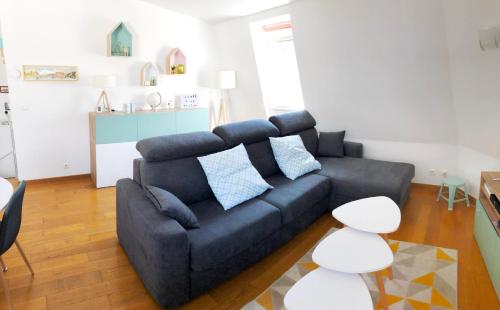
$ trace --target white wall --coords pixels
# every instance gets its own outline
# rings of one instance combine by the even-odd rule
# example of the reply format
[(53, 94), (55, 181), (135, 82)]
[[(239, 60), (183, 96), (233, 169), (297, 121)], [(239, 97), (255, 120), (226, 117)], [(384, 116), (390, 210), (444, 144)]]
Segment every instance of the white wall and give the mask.
[(456, 110), (457, 125), (459, 141), (461, 145), (474, 149), (486, 155), (500, 159), (500, 48), (483, 52), (479, 46), (479, 30), (500, 24), (500, 2), (496, 0), (445, 0), (447, 33), (449, 48), (454, 101)]
[(470, 148), (462, 146), (459, 146), (457, 155), (457, 174), (461, 177), (466, 180), (469, 190), (476, 198), (479, 193), (480, 175), (480, 171), (500, 171), (500, 159), (495, 157), (489, 156)]
[[(229, 92), (234, 106), (230, 106), (230, 114), (234, 120), (266, 117), (251, 41), (249, 23), (287, 13), (291, 14), (298, 63), (306, 108), (316, 117), (320, 130), (347, 130), (347, 139), (365, 142), (366, 157), (372, 158), (416, 163), (416, 182), (438, 184), (443, 170), (453, 174), (456, 169), (456, 123), (451, 91), (443, 6), (441, 1), (429, 0), (396, 1), (340, 0), (308, 0), (295, 3), (249, 17), (234, 20), (216, 25), (216, 30), (222, 62), (218, 67), (236, 70), (238, 74), (238, 88)], [(435, 177), (429, 174), (430, 168), (438, 171)]]
[[(500, 170), (500, 121), (500, 49), (485, 53), (479, 49), (478, 32), (479, 28), (500, 24), (500, 2), (493, 0), (411, 0), (407, 1), (329, 0), (309, 0), (299, 2), (252, 16), (233, 20), (216, 26), (217, 37), (224, 56), (222, 66), (237, 70), (240, 78), (238, 88), (230, 93), (235, 104), (231, 113), (235, 120), (258, 117), (265, 117), (253, 52), (250, 43), (248, 23), (286, 13), (291, 13), (300, 73), (306, 108), (317, 118), (319, 130), (348, 130), (347, 139), (364, 142), (366, 158), (409, 162), (417, 165), (415, 182), (439, 184), (443, 172), (465, 178), (473, 194), (477, 194), (479, 175), (481, 170)], [(428, 172), (432, 169), (437, 172), (434, 176)]]
[(259, 81), (255, 55), (254, 55), (251, 35), (249, 25), (246, 18), (227, 23), (216, 25), (216, 34), (218, 49), (218, 70), (235, 70), (237, 73), (237, 90), (230, 90), (230, 96), (231, 101), (227, 108), (228, 118), (233, 121), (257, 118), (266, 118), (266, 113)]
[[(479, 192), (480, 174), (481, 171), (500, 171), (500, 159), (486, 155), (473, 149), (461, 145), (417, 143), (405, 142), (381, 141), (362, 139), (354, 139), (358, 142), (363, 142), (365, 157), (375, 159), (394, 161), (398, 162), (402, 161), (414, 164), (416, 167), (416, 174), (413, 182), (418, 183), (439, 185), (443, 177), (443, 173), (460, 177), (465, 180), (469, 191), (474, 197), (478, 197)], [(435, 174), (431, 175), (428, 170), (435, 170)]]
[(458, 174), (465, 178), (473, 190), (477, 194), (480, 175), (480, 171), (495, 170), (500, 171), (500, 49), (483, 52), (479, 46), (479, 30), (500, 24), (500, 2), (495, 0), (444, 0), (447, 37), (450, 59), (450, 69), (452, 80), (452, 87), (456, 116), (459, 150), (457, 154), (457, 166)]
[[(443, 177), (443, 174), (450, 175), (457, 175), (457, 160), (456, 156), (458, 148), (456, 145), (446, 144), (417, 143), (409, 142), (384, 141), (364, 139), (353, 139), (354, 141), (363, 143), (364, 151), (364, 157), (374, 159), (398, 162), (404, 162), (414, 164), (416, 168), (415, 175), (413, 182), (418, 183), (439, 185)], [(434, 173), (430, 174), (431, 169)]]
[[(232, 120), (266, 118), (248, 23), (286, 13), (292, 15), (297, 56), (306, 107), (316, 116), (320, 130), (348, 130), (348, 139), (364, 142), (366, 157), (415, 163), (417, 168), (416, 182), (437, 184), (443, 171), (465, 177), (471, 186), (475, 186), (480, 170), (497, 169), (500, 156), (500, 143), (491, 140), (499, 136), (500, 94), (500, 50), (481, 52), (478, 47), (477, 32), (479, 28), (500, 22), (500, 4), (494, 0), (409, 0), (405, 1), (333, 0), (314, 0), (302, 1), (252, 16), (237, 19), (214, 26), (135, 0), (121, 0), (119, 7), (114, 0), (50, 0), (40, 3), (34, 0), (5, 0), (0, 15), (4, 30), (8, 67), (21, 177), (29, 179), (85, 173), (89, 173), (89, 158), (87, 113), (93, 109), (99, 90), (88, 88), (89, 77), (98, 74), (116, 74), (120, 85), (110, 92), (116, 108), (127, 102), (143, 103), (146, 94), (153, 90), (138, 87), (140, 68), (145, 61), (154, 61), (163, 67), (165, 56), (171, 47), (180, 46), (187, 52), (189, 74), (184, 77), (163, 77), (163, 85), (159, 89), (167, 98), (177, 92), (189, 91), (208, 84), (208, 72), (215, 68), (238, 71), (238, 88), (230, 92), (231, 102), (229, 113)], [(22, 64), (66, 64), (80, 66), (81, 81), (77, 83), (26, 83), (14, 77)], [(106, 33), (119, 21), (128, 22), (137, 34), (138, 56), (130, 59), (106, 57)], [(429, 175), (428, 169), (437, 169), (437, 176)], [(70, 169), (63, 169), (65, 163), (70, 163)]]
[[(27, 0), (4, 0), (0, 13), (6, 49), (7, 65), (13, 112), (20, 178), (32, 179), (89, 173), (90, 169), (88, 113), (93, 110), (100, 90), (89, 88), (89, 78), (94, 75), (113, 74), (118, 77), (118, 87), (110, 91), (111, 101), (117, 109), (125, 103), (134, 102), (141, 105), (150, 91), (161, 91), (167, 98), (176, 93), (198, 90), (198, 85), (208, 85), (206, 74), (212, 70), (214, 44), (214, 27), (203, 22), (138, 0), (71, 0), (49, 0), (45, 1)], [(165, 76), (157, 90), (139, 87), (140, 71), (145, 62), (153, 61), (164, 70), (166, 56), (172, 47), (181, 47), (188, 57), (187, 76)], [(23, 64), (66, 65), (78, 65), (81, 78), (80, 82), (24, 82), (15, 76)], [(136, 56), (131, 58), (111, 58), (106, 56), (106, 36), (119, 21), (123, 21), (131, 26), (136, 35)], [(70, 164), (70, 169), (64, 169), (64, 164)]]
[(239, 71), (239, 88), (231, 92), (231, 98), (238, 103), (233, 106), (232, 116), (236, 119), (265, 116), (263, 107), (249, 31), (249, 22), (290, 12), (294, 28), (295, 44), (306, 108), (312, 112), (325, 129), (347, 129), (352, 138), (431, 143), (456, 143), (456, 132), (451, 93), (442, 2), (433, 0), (394, 1), (390, 0), (373, 1), (361, 0), (311, 0), (299, 2), (247, 18), (242, 18), (217, 25), (216, 29), (223, 61), (219, 66), (229, 67)]

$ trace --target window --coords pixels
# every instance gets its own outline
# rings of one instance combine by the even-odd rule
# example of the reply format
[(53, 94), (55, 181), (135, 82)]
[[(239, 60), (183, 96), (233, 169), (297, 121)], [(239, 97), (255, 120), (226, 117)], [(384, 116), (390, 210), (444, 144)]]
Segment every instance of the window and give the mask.
[(263, 99), (268, 116), (296, 110), (300, 110), (304, 108), (304, 104), (298, 68), (296, 57), (292, 26), (290, 15), (283, 15), (278, 17), (257, 22), (251, 23), (250, 26), (260, 83), (263, 95)]

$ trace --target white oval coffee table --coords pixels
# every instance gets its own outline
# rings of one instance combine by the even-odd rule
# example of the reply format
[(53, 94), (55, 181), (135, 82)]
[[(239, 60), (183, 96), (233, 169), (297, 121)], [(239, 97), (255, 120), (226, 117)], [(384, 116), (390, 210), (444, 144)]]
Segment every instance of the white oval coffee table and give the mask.
[(0, 210), (4, 210), (3, 209), (9, 201), (13, 193), (13, 187), (10, 182), (3, 178), (0, 178)]
[(392, 265), (394, 258), (392, 251), (384, 239), (377, 234), (360, 231), (349, 227), (346, 227), (333, 233), (320, 242), (313, 252), (312, 257), (313, 261), (322, 267), (332, 270), (350, 273), (367, 273), (376, 272), (387, 268)]
[(375, 233), (364, 232), (350, 227), (346, 227), (333, 233), (320, 242), (313, 252), (312, 257), (313, 261), (322, 267), (330, 270), (348, 273), (375, 273), (375, 277), (380, 294), (381, 305), (383, 309), (388, 309), (387, 296), (386, 298), (385, 287), (382, 276), (382, 271), (390, 267), (394, 260), (394, 256), (388, 244), (382, 237)]
[(399, 208), (393, 200), (387, 197), (380, 196), (378, 197), (367, 198), (347, 203), (339, 207), (332, 211), (332, 216), (343, 224), (350, 227), (360, 230), (373, 233), (386, 234), (396, 231), (399, 227), (401, 220), (401, 213)]
[(343, 310), (347, 309), (352, 310), (369, 310), (373, 309), (373, 305), (368, 288), (360, 275), (344, 273), (328, 270), (321, 267), (309, 273), (297, 282), (286, 294), (284, 300), (285, 308), (289, 310), (336, 310), (334, 309)]

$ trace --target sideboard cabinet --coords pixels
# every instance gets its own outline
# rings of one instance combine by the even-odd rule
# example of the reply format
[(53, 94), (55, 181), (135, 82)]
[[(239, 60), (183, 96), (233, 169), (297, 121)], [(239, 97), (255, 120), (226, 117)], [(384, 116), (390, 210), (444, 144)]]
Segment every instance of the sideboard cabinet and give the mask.
[(119, 112), (99, 113), (93, 112), (89, 113), (90, 129), (91, 175), (97, 188), (115, 186), (117, 181), (122, 178), (132, 177), (133, 169), (133, 159), (141, 157), (136, 148), (136, 142), (143, 139), (158, 136), (209, 130), (208, 109), (200, 109), (141, 111), (133, 113), (123, 113)]
[(500, 176), (500, 172), (481, 172), (480, 193), (477, 201), (475, 217), (474, 232), (475, 238), (490, 276), (493, 285), (496, 291), (497, 297), (500, 301), (500, 228), (498, 224), (500, 220), (500, 216), (493, 203), (489, 198), (493, 195), (500, 198), (500, 181), (496, 181)]

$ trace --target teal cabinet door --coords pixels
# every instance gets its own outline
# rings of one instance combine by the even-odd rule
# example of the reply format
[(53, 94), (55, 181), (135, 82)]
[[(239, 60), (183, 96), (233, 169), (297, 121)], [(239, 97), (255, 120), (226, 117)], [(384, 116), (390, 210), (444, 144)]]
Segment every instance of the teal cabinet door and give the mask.
[(474, 227), (476, 240), (489, 273), (491, 279), (496, 290), (497, 296), (500, 300), (500, 240), (493, 225), (489, 219), (482, 205), (479, 200), (477, 200), (475, 218), (475, 223)]
[(175, 118), (177, 133), (185, 133), (201, 131), (209, 131), (208, 109), (196, 109), (194, 110), (179, 111), (175, 113)]
[(137, 117), (134, 115), (104, 115), (100, 116), (98, 115), (95, 120), (96, 132), (96, 144), (104, 144), (115, 143), (130, 142), (137, 141)]
[(142, 114), (138, 115), (138, 140), (154, 137), (174, 134), (176, 133), (175, 124), (175, 113), (171, 112), (157, 112), (153, 113)]

